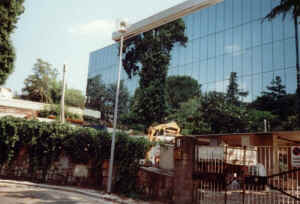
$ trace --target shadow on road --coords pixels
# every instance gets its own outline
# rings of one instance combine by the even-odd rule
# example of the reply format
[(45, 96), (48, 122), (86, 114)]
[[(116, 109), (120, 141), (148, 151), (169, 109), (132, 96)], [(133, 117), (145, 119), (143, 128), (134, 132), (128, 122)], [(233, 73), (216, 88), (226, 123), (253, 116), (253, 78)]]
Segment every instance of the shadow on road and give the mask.
[(62, 194), (58, 192), (53, 193), (52, 191), (51, 194), (48, 192), (29, 190), (25, 190), (27, 191), (15, 192), (5, 192), (1, 191), (2, 197), (17, 199), (15, 200), (18, 201), (18, 204), (26, 204), (30, 203), (37, 204), (46, 204), (44, 203), (51, 204), (73, 204), (84, 203), (84, 201), (82, 200), (73, 200), (76, 199), (76, 196), (67, 196), (66, 194)]

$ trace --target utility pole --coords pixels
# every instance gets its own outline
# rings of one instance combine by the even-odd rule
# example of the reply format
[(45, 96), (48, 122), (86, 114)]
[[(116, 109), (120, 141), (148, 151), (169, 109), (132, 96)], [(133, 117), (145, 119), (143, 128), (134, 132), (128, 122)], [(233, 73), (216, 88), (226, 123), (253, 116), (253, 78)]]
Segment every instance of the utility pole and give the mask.
[(63, 67), (63, 77), (62, 92), (61, 103), (61, 107), (60, 120), (62, 124), (65, 122), (64, 106), (64, 102), (65, 90), (65, 85), (66, 69), (66, 64), (64, 64)]

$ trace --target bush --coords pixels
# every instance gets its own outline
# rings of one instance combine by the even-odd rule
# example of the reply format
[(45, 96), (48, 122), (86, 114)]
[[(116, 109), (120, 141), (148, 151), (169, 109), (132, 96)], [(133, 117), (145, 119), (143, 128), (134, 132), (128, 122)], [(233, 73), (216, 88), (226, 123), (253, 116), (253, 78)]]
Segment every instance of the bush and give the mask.
[[(19, 150), (24, 146), (28, 147), (29, 157), (29, 171), (31, 175), (38, 170), (42, 170), (44, 179), (53, 161), (57, 160), (63, 150), (73, 162), (83, 164), (91, 163), (93, 169), (97, 172), (101, 172), (101, 168), (104, 161), (109, 159), (110, 155), (111, 141), (111, 135), (105, 131), (99, 131), (89, 128), (75, 128), (68, 125), (55, 122), (51, 123), (41, 122), (34, 120), (19, 119), (11, 117), (4, 117), (0, 119), (0, 166), (5, 163), (10, 164), (18, 154)], [(146, 153), (150, 147), (150, 143), (146, 140), (142, 138), (137, 139), (129, 137), (126, 133), (118, 133), (116, 137), (115, 159), (116, 169), (116, 191), (122, 193), (129, 193), (135, 190), (136, 181), (139, 164), (139, 160), (145, 157)]]
[[(52, 116), (56, 116), (56, 119), (60, 114), (61, 110), (60, 105), (51, 105), (49, 106), (45, 106), (44, 110), (39, 111), (38, 116), (43, 118), (47, 118), (52, 115)], [(72, 120), (76, 120), (80, 119), (81, 121), (82, 117), (81, 116), (75, 113), (73, 113), (69, 112), (67, 107), (65, 107), (65, 117), (68, 118)]]

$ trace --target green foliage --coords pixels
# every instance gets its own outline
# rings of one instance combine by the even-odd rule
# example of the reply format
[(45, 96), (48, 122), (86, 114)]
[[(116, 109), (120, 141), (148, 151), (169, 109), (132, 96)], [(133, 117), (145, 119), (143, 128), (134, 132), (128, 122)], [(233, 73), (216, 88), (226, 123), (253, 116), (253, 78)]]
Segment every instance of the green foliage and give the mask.
[(280, 76), (276, 76), (276, 78), (272, 80), (270, 85), (268, 86), (266, 91), (262, 92), (262, 96), (258, 97), (250, 106), (258, 110), (271, 112), (273, 115), (277, 115), (281, 121), (286, 121), (290, 115), (295, 115), (296, 113), (296, 95), (294, 94), (287, 94), (285, 88), (285, 87), (282, 83)]
[(101, 75), (97, 75), (97, 76), (88, 79), (86, 92), (87, 98), (86, 107), (92, 109), (101, 111), (101, 113), (102, 113), (105, 106), (106, 88), (104, 83), (101, 78)]
[[(121, 80), (120, 82), (119, 97), (118, 110), (118, 114), (124, 114), (128, 112), (129, 100), (129, 92), (126, 86), (125, 85), (124, 80)], [(114, 83), (110, 84), (109, 84), (106, 89), (107, 95), (106, 93), (107, 107), (111, 115), (113, 115), (115, 105), (116, 93), (117, 85)]]
[[(111, 141), (111, 136), (107, 132), (99, 131), (88, 128), (74, 128), (70, 126), (57, 123), (51, 123), (39, 122), (35, 120), (30, 121), (11, 117), (5, 117), (0, 119), (0, 166), (6, 162), (10, 163), (18, 154), (21, 147), (28, 147), (30, 168), (29, 169), (32, 176), (38, 170), (42, 170), (44, 179), (46, 177), (47, 171), (52, 163), (58, 159), (60, 154), (63, 152), (74, 162), (80, 164), (85, 164), (90, 163), (95, 171), (100, 173), (102, 164), (104, 160), (108, 160), (110, 155)], [(151, 144), (146, 140), (142, 138), (134, 139), (123, 133), (118, 133), (116, 137), (115, 159), (116, 163), (116, 186), (115, 190), (122, 193), (128, 193), (135, 190), (136, 179), (138, 170), (138, 160), (144, 158), (146, 153), (149, 149)]]
[[(60, 115), (61, 109), (60, 105), (48, 105), (50, 106), (45, 106), (43, 110), (39, 111), (38, 117), (46, 118), (52, 115), (53, 116), (58, 116)], [(81, 119), (81, 116), (75, 113), (68, 111), (68, 107), (65, 107), (65, 116), (66, 118), (75, 119)]]
[(169, 76), (167, 79), (167, 85), (168, 103), (172, 109), (176, 109), (180, 108), (180, 104), (184, 102), (186, 102), (190, 99), (201, 95), (201, 86), (202, 85), (198, 84), (198, 81), (189, 76)]
[(17, 24), (18, 18), (24, 11), (24, 5), (23, 7), (24, 0), (4, 0), (0, 1), (0, 85), (3, 85), (7, 79), (9, 75), (13, 72), (15, 57), (15, 53), (11, 40), (11, 35), (15, 29)]
[(125, 41), (124, 52), (125, 50), (125, 59), (123, 59), (123, 66), (130, 78), (134, 75), (138, 74), (140, 78), (139, 82), (140, 92), (137, 96), (136, 109), (135, 111), (141, 121), (144, 125), (148, 126), (154, 122), (160, 122), (164, 121), (167, 114), (168, 105), (167, 105), (166, 82), (167, 73), (170, 60), (170, 53), (175, 43), (179, 43), (184, 46), (187, 41), (187, 38), (184, 33), (185, 31), (185, 23), (181, 20), (177, 20), (173, 22), (147, 32)]
[[(109, 121), (114, 111), (116, 92), (116, 87), (117, 87), (115, 83), (109, 84), (108, 83), (107, 87), (101, 79), (101, 75), (98, 75), (94, 77), (89, 79), (88, 78), (87, 90), (86, 92), (87, 96), (87, 100), (86, 107), (91, 109), (98, 110), (101, 112), (101, 116), (103, 120)], [(129, 100), (129, 92), (126, 86), (125, 85), (124, 80), (121, 80), (120, 82), (118, 110), (120, 115), (128, 112)]]
[(85, 97), (82, 93), (82, 91), (75, 89), (67, 89), (65, 95), (65, 104), (69, 106), (76, 107), (84, 108), (85, 102)]
[(56, 79), (58, 75), (57, 69), (53, 69), (51, 65), (47, 62), (42, 60), (43, 59), (38, 59), (36, 63), (33, 68), (33, 74), (28, 76), (25, 80), (24, 83), (25, 87), (22, 90), (24, 97), (32, 101), (43, 102), (48, 103), (52, 103), (53, 101), (52, 97), (53, 93), (53, 89), (57, 89), (56, 83), (57, 85)]
[(280, 0), (280, 3), (276, 6), (265, 16), (264, 20), (267, 19), (270, 21), (274, 19), (278, 16), (282, 14), (284, 21), (288, 14), (292, 14), (294, 25), (296, 54), (296, 77), (297, 81), (296, 100), (296, 111), (297, 121), (300, 121), (300, 71), (299, 52), (299, 45), (298, 24), (298, 18), (300, 15), (300, 1), (298, 0)]
[(238, 88), (237, 77), (237, 76), (236, 72), (231, 72), (230, 76), (229, 83), (227, 90), (226, 99), (228, 102), (234, 105), (239, 105), (241, 104), (240, 97), (246, 97), (248, 94), (248, 92), (243, 91)]

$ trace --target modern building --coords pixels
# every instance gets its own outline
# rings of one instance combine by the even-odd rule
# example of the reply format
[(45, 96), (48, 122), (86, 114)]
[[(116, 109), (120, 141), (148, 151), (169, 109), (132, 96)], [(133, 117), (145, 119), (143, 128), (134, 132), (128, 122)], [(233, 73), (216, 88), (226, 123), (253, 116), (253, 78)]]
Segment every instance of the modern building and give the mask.
[[(188, 37), (188, 42), (186, 47), (176, 45), (172, 51), (172, 57), (169, 68), (168, 75), (187, 75), (197, 79), (202, 86), (202, 92), (214, 91), (226, 92), (229, 81), (228, 80), (231, 72), (237, 72), (239, 85), (242, 90), (250, 92), (245, 101), (252, 101), (265, 90), (275, 76), (280, 76), (289, 93), (295, 93), (296, 87), (296, 59), (295, 36), (293, 21), (289, 15), (284, 21), (280, 16), (271, 22), (267, 21), (263, 21), (263, 18), (280, 0), (224, 0), (224, 2), (188, 15), (182, 18), (186, 25), (186, 34)], [(88, 79), (100, 74), (105, 83), (115, 83), (117, 79), (118, 61), (118, 44), (114, 44), (90, 53)], [(127, 74), (123, 70), (122, 77), (126, 82), (129, 91), (133, 94), (138, 85), (138, 78), (128, 79)]]

